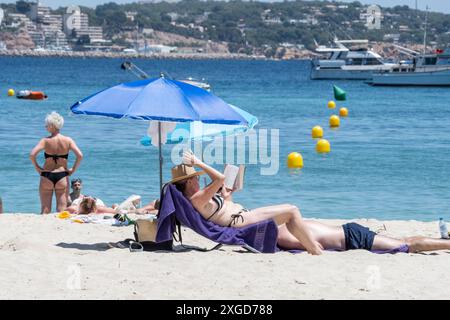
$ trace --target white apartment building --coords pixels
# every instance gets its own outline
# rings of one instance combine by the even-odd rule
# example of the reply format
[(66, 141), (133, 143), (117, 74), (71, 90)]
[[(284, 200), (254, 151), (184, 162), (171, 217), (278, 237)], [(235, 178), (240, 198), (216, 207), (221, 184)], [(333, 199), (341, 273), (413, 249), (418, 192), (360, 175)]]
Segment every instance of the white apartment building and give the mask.
[(128, 20), (134, 22), (135, 20), (135, 18), (137, 14), (137, 12), (133, 11), (126, 11), (125, 14)]
[(42, 22), (40, 21), (39, 21), (42, 17), (46, 15), (50, 15), (50, 8), (42, 5), (40, 1), (38, 0), (38, 1), (34, 3), (30, 3), (30, 10), (27, 14), (27, 15), (32, 21), (37, 22)]
[(77, 31), (82, 30), (87, 30), (89, 26), (89, 22), (87, 14), (83, 14), (78, 6), (69, 6), (66, 11), (63, 17), (63, 29), (65, 34), (69, 36), (72, 34), (73, 30)]
[(375, 5), (370, 5), (365, 11), (360, 13), (360, 19), (365, 22), (366, 27), (370, 30), (377, 30), (381, 29), (381, 22), (383, 19), (383, 15), (379, 6)]
[(85, 35), (89, 36), (91, 43), (101, 43), (106, 41), (103, 38), (103, 31), (102, 27), (92, 27), (92, 26), (85, 29), (84, 29), (76, 31), (77, 37), (80, 37)]
[(62, 16), (60, 15), (51, 14), (51, 10), (49, 7), (43, 6), (39, 0), (36, 2), (30, 4), (30, 9), (26, 15), (30, 21), (29, 25), (27, 21), (27, 30), (29, 34), (36, 46), (47, 48), (57, 48), (66, 47), (68, 43), (65, 35), (62, 31), (63, 25)]
[(18, 28), (22, 26), (26, 28), (28, 30), (35, 27), (35, 26), (29, 18), (24, 14), (13, 13), (9, 13), (8, 16), (10, 18), (11, 22), (11, 24), (7, 26), (9, 27)]
[(85, 35), (89, 36), (91, 42), (106, 42), (103, 38), (103, 28), (99, 27), (89, 26), (89, 19), (87, 14), (82, 13), (78, 6), (71, 6), (67, 8), (67, 10), (62, 20), (63, 22), (63, 27), (64, 33), (68, 36), (72, 36), (73, 32), (75, 31), (77, 37), (85, 36)]

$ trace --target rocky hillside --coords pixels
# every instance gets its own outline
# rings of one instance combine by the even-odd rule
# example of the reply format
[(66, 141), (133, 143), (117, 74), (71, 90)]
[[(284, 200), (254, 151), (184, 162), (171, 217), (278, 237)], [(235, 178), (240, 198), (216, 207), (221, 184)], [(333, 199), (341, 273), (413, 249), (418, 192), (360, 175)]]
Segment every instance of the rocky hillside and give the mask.
[(12, 33), (13, 32), (0, 32), (0, 42), (1, 40), (5, 44), (7, 49), (10, 50), (25, 50), (32, 49), (36, 46), (35, 45), (31, 38), (28, 34), (26, 30), (22, 29), (21, 29), (16, 32)]

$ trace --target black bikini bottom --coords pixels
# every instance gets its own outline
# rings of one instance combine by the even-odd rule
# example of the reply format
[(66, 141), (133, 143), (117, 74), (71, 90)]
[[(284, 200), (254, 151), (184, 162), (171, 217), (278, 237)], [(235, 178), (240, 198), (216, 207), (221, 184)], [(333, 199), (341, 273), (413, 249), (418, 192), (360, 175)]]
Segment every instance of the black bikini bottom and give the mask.
[(60, 180), (68, 176), (69, 175), (68, 172), (64, 171), (60, 172), (41, 172), (41, 176), (46, 178), (53, 182), (54, 186), (56, 186), (56, 183)]
[(248, 212), (249, 210), (245, 208), (242, 208), (237, 214), (233, 214), (231, 215), (231, 219), (232, 219), (228, 226), (229, 227), (233, 226), (234, 225), (240, 220), (243, 222), (244, 222), (244, 219), (242, 215), (243, 212)]

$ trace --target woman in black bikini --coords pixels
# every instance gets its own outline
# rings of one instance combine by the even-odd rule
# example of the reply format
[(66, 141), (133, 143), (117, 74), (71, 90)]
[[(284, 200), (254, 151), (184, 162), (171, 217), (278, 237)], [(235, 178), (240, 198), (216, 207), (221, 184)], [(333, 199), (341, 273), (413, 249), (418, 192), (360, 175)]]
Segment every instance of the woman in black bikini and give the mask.
[[(78, 167), (83, 157), (82, 153), (73, 140), (69, 137), (64, 136), (60, 134), (60, 130), (63, 126), (64, 120), (62, 116), (55, 112), (53, 112), (46, 117), (45, 121), (47, 130), (51, 136), (41, 139), (39, 142), (32, 150), (30, 154), (30, 158), (36, 170), (41, 175), (39, 188), (41, 203), (41, 213), (46, 214), (51, 212), (52, 199), (54, 191), (56, 196), (57, 210), (62, 211), (67, 207), (68, 187), (68, 176), (72, 175)], [(37, 154), (44, 149), (45, 162), (43, 167), (39, 166), (36, 160)], [(68, 155), (70, 150), (74, 152), (76, 159), (72, 168), (68, 169)]]

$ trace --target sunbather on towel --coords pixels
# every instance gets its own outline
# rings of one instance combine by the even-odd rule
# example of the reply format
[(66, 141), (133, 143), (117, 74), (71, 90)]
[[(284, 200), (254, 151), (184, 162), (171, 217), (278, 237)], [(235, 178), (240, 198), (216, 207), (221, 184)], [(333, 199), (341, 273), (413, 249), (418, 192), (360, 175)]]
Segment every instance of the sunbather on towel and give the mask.
[(81, 197), (74, 200), (71, 206), (67, 207), (66, 210), (71, 213), (78, 214), (89, 214), (94, 213), (103, 214), (108, 213), (113, 214), (118, 213), (116, 209), (111, 207), (107, 207), (102, 200), (94, 197), (85, 195)]
[[(341, 226), (331, 226), (315, 221), (310, 221), (303, 219), (298, 208), (294, 205), (286, 204), (264, 207), (248, 210), (241, 205), (233, 202), (228, 191), (223, 187), (224, 175), (201, 161), (189, 150), (183, 154), (183, 165), (175, 166), (172, 170), (172, 182), (192, 204), (195, 209), (206, 219), (222, 226), (242, 227), (269, 219), (273, 219), (278, 226), (278, 237), (277, 242), (279, 246), (285, 249), (295, 249), (306, 250), (310, 253), (316, 255), (321, 254), (322, 250), (339, 250), (364, 249), (376, 252), (415, 252), (441, 250), (450, 250), (450, 241), (418, 236), (399, 239), (379, 235), (365, 227), (355, 223), (348, 223)], [(204, 173), (208, 174), (212, 181), (205, 189), (200, 189), (198, 177)], [(204, 171), (195, 171), (194, 166)], [(216, 191), (220, 189), (220, 194)]]
[[(132, 196), (130, 197), (120, 205), (114, 205), (111, 207), (107, 207), (102, 200), (91, 196), (85, 196), (75, 199), (72, 203), (66, 210), (71, 213), (84, 214), (96, 213), (101, 214), (114, 214), (119, 213), (123, 210), (122, 208), (124, 205), (127, 209), (125, 211), (126, 213), (145, 214), (150, 213), (155, 210), (158, 201), (156, 200), (145, 206), (141, 208), (137, 208), (133, 205), (133, 201), (135, 202), (140, 201), (140, 196)], [(129, 201), (133, 209), (128, 206)]]

